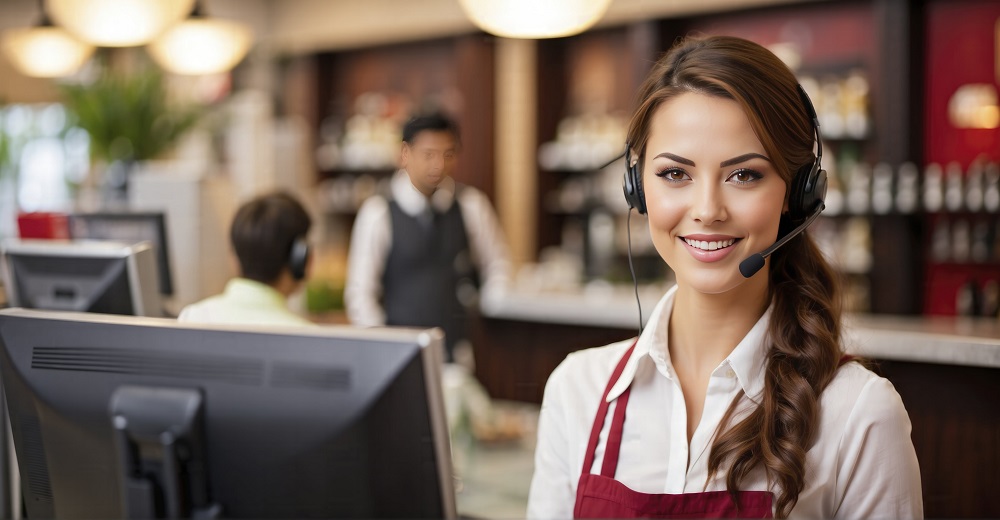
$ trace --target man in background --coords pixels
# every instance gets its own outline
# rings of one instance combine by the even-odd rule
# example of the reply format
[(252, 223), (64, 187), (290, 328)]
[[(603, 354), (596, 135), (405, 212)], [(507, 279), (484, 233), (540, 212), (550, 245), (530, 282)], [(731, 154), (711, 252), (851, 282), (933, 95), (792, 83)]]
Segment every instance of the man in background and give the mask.
[(314, 325), (309, 320), (291, 311), (287, 304), (287, 297), (301, 287), (310, 259), (309, 248), (306, 236), (311, 226), (311, 219), (297, 199), (285, 193), (273, 193), (254, 198), (239, 208), (231, 224), (230, 233), (231, 244), (239, 263), (239, 277), (230, 280), (222, 293), (184, 307), (177, 320), (186, 322), (268, 325)]
[(461, 144), (459, 130), (455, 122), (441, 113), (413, 117), (403, 128), (400, 168), (392, 178), (388, 196), (371, 196), (360, 208), (352, 231), (344, 298), (348, 317), (353, 324), (360, 326), (388, 326), (441, 327), (445, 333), (447, 362), (471, 360), (471, 351), (468, 347), (467, 307), (475, 303), (478, 293), (484, 298), (496, 297), (508, 283), (509, 262), (507, 245), (494, 210), (486, 196), (480, 190), (454, 182), (452, 175)]

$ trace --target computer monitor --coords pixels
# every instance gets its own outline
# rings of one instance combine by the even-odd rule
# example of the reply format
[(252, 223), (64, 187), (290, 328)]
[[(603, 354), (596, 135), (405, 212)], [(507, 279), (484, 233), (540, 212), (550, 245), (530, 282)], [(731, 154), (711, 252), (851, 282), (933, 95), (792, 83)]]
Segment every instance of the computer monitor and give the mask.
[(443, 336), (440, 329), (365, 329), (342, 326), (317, 327), (253, 328), (188, 324), (166, 319), (8, 309), (0, 311), (0, 367), (27, 510), (29, 518), (223, 517), (228, 518), (451, 518), (456, 517), (450, 455), (440, 378)]
[(0, 246), (0, 265), (9, 306), (39, 309), (149, 316), (162, 316), (162, 305), (159, 291), (154, 254), (150, 242), (126, 243), (105, 241), (20, 240), (7, 238)]
[(132, 243), (146, 241), (151, 242), (157, 262), (160, 292), (166, 296), (173, 295), (173, 286), (169, 253), (167, 229), (164, 212), (93, 212), (91, 213), (74, 213), (69, 215), (68, 225), (70, 238), (76, 239), (109, 240)]

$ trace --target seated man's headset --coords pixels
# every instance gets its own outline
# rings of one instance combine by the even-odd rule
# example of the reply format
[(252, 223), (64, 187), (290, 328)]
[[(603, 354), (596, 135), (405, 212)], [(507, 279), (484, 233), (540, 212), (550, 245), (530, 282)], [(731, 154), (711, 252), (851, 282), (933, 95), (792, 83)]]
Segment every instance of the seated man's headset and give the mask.
[[(746, 279), (752, 276), (764, 266), (766, 257), (803, 231), (818, 217), (825, 207), (824, 201), (827, 189), (827, 172), (822, 169), (821, 162), (823, 152), (818, 119), (813, 105), (809, 97), (799, 84), (797, 88), (808, 114), (812, 119), (817, 152), (813, 162), (800, 168), (792, 179), (788, 201), (789, 210), (786, 215), (791, 224), (800, 223), (765, 250), (755, 254), (742, 261), (739, 267), (741, 273)], [(647, 212), (640, 168), (637, 159), (631, 156), (631, 146), (626, 143), (626, 169), (623, 182), (623, 191), (630, 208), (635, 208), (641, 215)]]
[(306, 269), (311, 251), (308, 241), (303, 237), (297, 237), (293, 242), (291, 248), (288, 261), (288, 267), (294, 280), (299, 281), (304, 280), (306, 273)]

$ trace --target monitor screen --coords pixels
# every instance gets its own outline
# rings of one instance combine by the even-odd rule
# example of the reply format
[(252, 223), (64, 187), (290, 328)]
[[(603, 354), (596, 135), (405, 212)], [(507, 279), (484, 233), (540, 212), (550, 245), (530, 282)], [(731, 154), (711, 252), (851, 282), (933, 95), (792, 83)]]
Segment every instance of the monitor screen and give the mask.
[(166, 319), (8, 309), (0, 311), (0, 366), (28, 518), (109, 518), (166, 516), (244, 518), (454, 518), (455, 507), (449, 446), (441, 394), (442, 336), (440, 329), (365, 329), (345, 327), (242, 329), (217, 325), (194, 325)]
[(149, 316), (162, 316), (162, 307), (153, 252), (148, 241), (133, 244), (105, 241), (72, 241), (7, 239), (0, 246), (0, 268), (2, 272), (9, 306), (39, 309)]
[(163, 295), (173, 295), (173, 289), (165, 214), (161, 212), (118, 212), (116, 213), (76, 213), (69, 216), (69, 229), (70, 237), (76, 239), (107, 240), (133, 243), (148, 241), (152, 244), (157, 263), (160, 290)]

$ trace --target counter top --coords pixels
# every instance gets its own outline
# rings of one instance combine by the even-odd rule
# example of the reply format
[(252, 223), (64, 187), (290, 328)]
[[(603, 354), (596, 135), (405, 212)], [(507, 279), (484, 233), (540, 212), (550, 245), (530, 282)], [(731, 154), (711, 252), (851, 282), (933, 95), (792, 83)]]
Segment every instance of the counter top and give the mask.
[(985, 318), (868, 315), (850, 315), (845, 318), (844, 339), (848, 352), (877, 359), (1000, 368), (1000, 320)]
[[(482, 301), (480, 309), (483, 316), (490, 318), (572, 325), (639, 329), (639, 312), (637, 306), (635, 289), (631, 286), (603, 284), (593, 284), (584, 288), (540, 291), (520, 290), (511, 291), (498, 298)], [(660, 286), (643, 286), (638, 289), (639, 299), (642, 303), (643, 321), (647, 320), (650, 312), (668, 288)]]
[[(844, 341), (849, 353), (877, 359), (1000, 368), (1000, 321), (986, 318), (965, 318), (875, 315), (856, 314), (845, 317)], [(592, 285), (586, 288), (551, 291), (516, 290), (494, 300), (481, 302), (481, 314), (486, 318), (517, 321), (629, 329), (637, 330), (639, 319), (633, 286)], [(667, 289), (662, 285), (638, 287), (644, 321)]]

